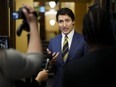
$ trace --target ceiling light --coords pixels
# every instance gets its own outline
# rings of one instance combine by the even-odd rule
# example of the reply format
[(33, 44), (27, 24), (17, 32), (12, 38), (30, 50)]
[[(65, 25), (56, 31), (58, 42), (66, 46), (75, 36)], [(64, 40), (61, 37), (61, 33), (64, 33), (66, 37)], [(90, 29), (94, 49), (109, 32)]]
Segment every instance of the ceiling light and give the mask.
[(55, 24), (55, 20), (53, 19), (52, 18), (49, 22), (51, 26), (54, 26)]
[(55, 1), (50, 1), (49, 4), (50, 7), (53, 8), (56, 6), (56, 5)]

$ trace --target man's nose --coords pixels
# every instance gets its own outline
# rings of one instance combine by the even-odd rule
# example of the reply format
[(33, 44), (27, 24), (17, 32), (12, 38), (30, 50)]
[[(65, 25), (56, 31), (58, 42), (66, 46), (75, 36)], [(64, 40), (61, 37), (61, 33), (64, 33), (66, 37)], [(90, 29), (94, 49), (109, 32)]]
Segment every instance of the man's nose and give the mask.
[(66, 22), (63, 22), (63, 26), (66, 26)]

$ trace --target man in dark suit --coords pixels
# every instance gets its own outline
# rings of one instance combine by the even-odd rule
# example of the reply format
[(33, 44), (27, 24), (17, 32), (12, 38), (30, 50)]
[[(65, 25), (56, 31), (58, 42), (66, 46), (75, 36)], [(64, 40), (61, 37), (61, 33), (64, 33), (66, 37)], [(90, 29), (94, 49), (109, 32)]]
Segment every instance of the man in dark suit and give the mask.
[[(56, 15), (56, 19), (58, 23), (60, 31), (61, 31), (61, 34), (58, 35), (50, 40), (49, 45), (47, 51), (52, 54), (52, 58), (51, 63), (52, 64), (55, 66), (53, 67), (55, 70), (55, 75), (53, 85), (53, 87), (61, 87), (62, 78), (64, 66), (76, 58), (77, 59), (81, 57), (85, 54), (87, 53), (87, 45), (82, 35), (78, 33), (74, 30), (75, 18), (74, 13), (70, 10), (72, 9), (66, 8), (62, 8), (59, 10), (58, 11)], [(64, 61), (63, 59), (63, 43), (65, 39), (64, 39), (67, 34), (68, 40), (68, 55)]]
[(110, 15), (107, 14), (109, 14), (108, 11), (104, 10), (99, 7), (99, 5), (93, 5), (89, 10), (87, 14), (85, 16), (83, 23), (83, 31), (84, 37), (88, 44), (90, 48), (90, 50), (88, 54), (79, 59), (76, 59), (70, 63), (65, 67), (63, 75), (64, 75), (62, 84), (64, 85), (61, 87), (105, 87), (107, 86), (112, 87), (115, 85), (116, 87), (115, 81), (116, 73), (115, 71), (116, 65), (115, 61), (116, 57), (115, 39), (113, 29), (111, 22)]

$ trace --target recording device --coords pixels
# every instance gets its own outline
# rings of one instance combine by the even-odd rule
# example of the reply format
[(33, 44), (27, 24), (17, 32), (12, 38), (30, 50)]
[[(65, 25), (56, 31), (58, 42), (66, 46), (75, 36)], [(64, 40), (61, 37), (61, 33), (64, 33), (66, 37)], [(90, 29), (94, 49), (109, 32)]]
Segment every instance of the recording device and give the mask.
[(52, 58), (52, 54), (47, 54), (46, 59), (47, 57), (46, 61), (45, 70), (50, 70), (50, 68), (51, 68), (49, 63)]
[(45, 70), (48, 70), (49, 66), (49, 63), (50, 59), (48, 57), (46, 60)]
[(29, 10), (25, 7), (20, 7), (22, 8), (19, 8), (19, 10), (15, 12), (13, 12), (13, 19), (16, 19), (14, 20), (18, 19), (22, 19), (26, 20), (26, 18), (22, 10), (24, 8), (28, 11), (29, 14)]
[[(22, 10), (24, 8), (29, 12), (27, 13), (30, 13), (28, 9), (25, 7), (21, 7), (20, 9), (19, 7), (19, 10), (15, 12), (12, 13), (13, 17), (14, 20), (21, 19), (23, 19), (22, 23), (17, 30), (17, 35), (20, 36), (23, 30), (27, 31), (28, 33), (30, 30), (29, 25), (25, 16), (25, 15)], [(34, 14), (35, 17), (38, 17), (38, 15), (36, 11), (35, 11), (30, 14)]]

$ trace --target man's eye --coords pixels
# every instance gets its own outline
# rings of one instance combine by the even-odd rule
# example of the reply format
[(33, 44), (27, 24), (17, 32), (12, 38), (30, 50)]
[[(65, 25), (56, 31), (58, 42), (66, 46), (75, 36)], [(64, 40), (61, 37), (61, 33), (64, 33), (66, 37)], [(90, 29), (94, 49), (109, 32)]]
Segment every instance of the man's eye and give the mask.
[(66, 20), (66, 22), (70, 22), (70, 20)]
[(58, 23), (62, 23), (64, 21), (59, 20), (61, 21), (58, 21)]

